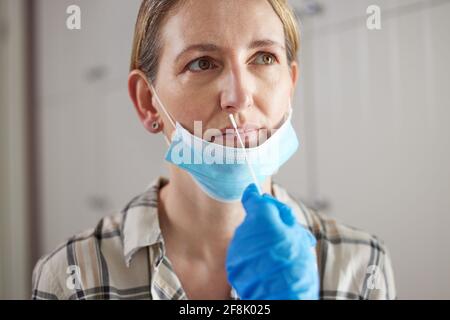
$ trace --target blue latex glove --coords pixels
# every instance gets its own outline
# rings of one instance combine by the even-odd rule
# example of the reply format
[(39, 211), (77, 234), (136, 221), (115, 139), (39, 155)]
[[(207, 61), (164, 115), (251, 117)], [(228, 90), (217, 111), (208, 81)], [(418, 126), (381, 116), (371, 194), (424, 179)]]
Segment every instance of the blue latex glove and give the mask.
[(314, 248), (316, 244), (315, 237), (298, 223), (291, 208), (267, 194), (260, 196), (255, 185), (251, 184), (245, 191), (242, 198), (242, 202), (246, 212), (246, 216), (243, 222), (236, 230), (227, 252), (226, 267), (228, 280), (238, 294), (241, 299), (260, 300), (311, 300), (318, 299), (319, 291), (319, 279)]

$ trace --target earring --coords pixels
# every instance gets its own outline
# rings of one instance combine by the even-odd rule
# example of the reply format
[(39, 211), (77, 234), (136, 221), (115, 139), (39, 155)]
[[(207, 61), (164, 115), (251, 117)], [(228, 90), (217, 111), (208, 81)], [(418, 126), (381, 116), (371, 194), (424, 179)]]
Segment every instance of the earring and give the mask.
[(152, 129), (157, 130), (159, 127), (159, 123), (157, 121), (153, 121), (155, 122), (152, 122), (151, 127), (152, 125)]

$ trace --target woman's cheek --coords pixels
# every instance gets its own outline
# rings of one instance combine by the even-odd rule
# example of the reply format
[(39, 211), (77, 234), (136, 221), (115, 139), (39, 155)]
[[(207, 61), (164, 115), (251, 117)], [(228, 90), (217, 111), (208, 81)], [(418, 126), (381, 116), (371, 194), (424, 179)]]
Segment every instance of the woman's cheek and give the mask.
[(258, 99), (261, 103), (260, 104), (263, 112), (266, 116), (271, 126), (276, 126), (286, 113), (289, 107), (289, 100), (290, 98), (288, 89), (285, 85), (279, 84), (278, 85), (267, 87), (260, 91), (262, 94), (259, 95)]

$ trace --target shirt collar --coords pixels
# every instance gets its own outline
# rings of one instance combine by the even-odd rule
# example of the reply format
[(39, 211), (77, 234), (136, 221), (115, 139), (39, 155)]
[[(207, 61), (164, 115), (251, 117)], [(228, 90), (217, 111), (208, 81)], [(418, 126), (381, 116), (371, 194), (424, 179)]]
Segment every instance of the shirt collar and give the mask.
[[(142, 248), (158, 244), (159, 248), (164, 248), (164, 243), (161, 232), (158, 215), (158, 200), (160, 189), (168, 183), (167, 179), (163, 177), (159, 177), (150, 184), (142, 194), (132, 199), (124, 209), (123, 214), (122, 232), (123, 250), (126, 265), (129, 266), (134, 254)], [(308, 227), (304, 211), (298, 203), (292, 199), (285, 189), (284, 189), (273, 182), (272, 187), (274, 197), (290, 206), (297, 217), (297, 221), (304, 227)]]
[(167, 179), (160, 177), (151, 183), (143, 193), (130, 201), (123, 211), (122, 235), (123, 247), (123, 252), (126, 265), (129, 266), (133, 256), (139, 249), (157, 244), (163, 242), (158, 215), (158, 200), (159, 190), (168, 183)]

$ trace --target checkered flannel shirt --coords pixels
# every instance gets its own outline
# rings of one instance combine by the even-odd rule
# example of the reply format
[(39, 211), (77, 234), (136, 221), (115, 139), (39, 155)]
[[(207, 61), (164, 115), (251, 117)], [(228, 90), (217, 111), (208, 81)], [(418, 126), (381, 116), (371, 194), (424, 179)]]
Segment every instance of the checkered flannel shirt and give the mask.
[[(33, 274), (32, 299), (188, 299), (184, 290), (165, 253), (165, 248), (158, 220), (158, 192), (168, 181), (164, 178), (159, 178), (147, 188), (145, 192), (131, 200), (121, 212), (101, 219), (97, 226), (93, 229), (72, 237), (51, 253), (41, 258), (36, 265)], [(396, 294), (392, 268), (388, 252), (384, 244), (376, 237), (363, 231), (344, 225), (331, 218), (309, 208), (299, 201), (294, 201), (284, 189), (274, 183), (272, 187), (274, 196), (291, 207), (296, 214), (299, 223), (310, 230), (317, 239), (316, 253), (320, 280), (320, 299), (396, 299)], [(231, 288), (229, 299), (240, 299), (235, 290)]]

